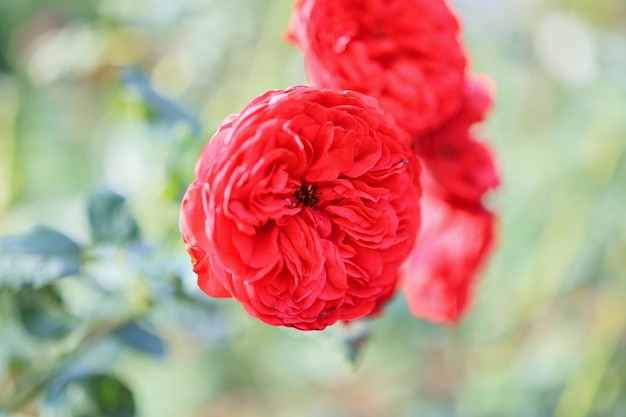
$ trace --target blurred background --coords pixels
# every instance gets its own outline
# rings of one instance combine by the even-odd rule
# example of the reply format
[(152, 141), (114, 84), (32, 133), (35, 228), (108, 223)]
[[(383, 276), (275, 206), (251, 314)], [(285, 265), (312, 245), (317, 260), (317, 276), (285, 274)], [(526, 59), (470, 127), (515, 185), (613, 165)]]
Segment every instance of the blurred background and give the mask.
[[(334, 328), (322, 333), (305, 333), (268, 326), (248, 317), (234, 300), (213, 300), (198, 293), (178, 230), (178, 207), (200, 149), (226, 115), (238, 112), (248, 101), (265, 90), (306, 82), (301, 53), (284, 41), (292, 0), (0, 0), (0, 236), (11, 236), (0, 243), (0, 269), (19, 266), (25, 277), (36, 266), (41, 281), (32, 289), (0, 289), (0, 415), (14, 416), (369, 417), (626, 417), (626, 3), (622, 0), (454, 0), (474, 72), (490, 74), (498, 88), (495, 107), (482, 129), (498, 158), (504, 185), (489, 197), (489, 205), (500, 214), (498, 247), (477, 288), (473, 309), (462, 323), (453, 327), (436, 326), (410, 317), (401, 294), (391, 303), (386, 314), (366, 327)], [(17, 250), (38, 245), (38, 253)]]

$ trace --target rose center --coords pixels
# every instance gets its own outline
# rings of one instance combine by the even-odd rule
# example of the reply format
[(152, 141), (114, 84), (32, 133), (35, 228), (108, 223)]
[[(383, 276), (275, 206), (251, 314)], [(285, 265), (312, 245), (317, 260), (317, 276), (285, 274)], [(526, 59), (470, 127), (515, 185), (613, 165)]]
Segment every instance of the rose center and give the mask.
[(294, 194), (298, 201), (304, 205), (310, 207), (315, 205), (319, 201), (315, 194), (316, 194), (318, 186), (314, 185), (308, 184), (303, 184), (298, 188), (297, 188)]
[(381, 39), (387, 37), (387, 30), (378, 22), (376, 22), (373, 29), (372, 34), (372, 35), (374, 39)]

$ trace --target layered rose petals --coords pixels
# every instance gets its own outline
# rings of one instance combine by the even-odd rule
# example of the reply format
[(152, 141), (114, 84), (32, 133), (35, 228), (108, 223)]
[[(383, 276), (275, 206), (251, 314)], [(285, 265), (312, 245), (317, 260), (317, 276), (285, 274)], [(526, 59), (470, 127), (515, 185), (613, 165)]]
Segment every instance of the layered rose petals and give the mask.
[(323, 329), (339, 320), (348, 321), (363, 317), (378, 310), (394, 291), (400, 267), (414, 245), (419, 226), (419, 166), (412, 152), (409, 136), (380, 111), (375, 100), (356, 93), (298, 86), (282, 91), (270, 91), (256, 98), (237, 115), (226, 121), (205, 147), (196, 165), (196, 177), (185, 195), (181, 210), (181, 231), (198, 277), (199, 286), (209, 295), (236, 298), (250, 314), (269, 324), (289, 326), (304, 330)]
[(377, 98), (385, 110), (396, 118), (397, 123), (411, 134), (421, 134), (440, 125), (459, 109), (463, 94), (466, 60), (459, 38), (459, 24), (444, 0), (299, 0), (295, 5), (290, 24), (289, 38), (303, 50), (308, 75), (316, 86), (354, 90)]

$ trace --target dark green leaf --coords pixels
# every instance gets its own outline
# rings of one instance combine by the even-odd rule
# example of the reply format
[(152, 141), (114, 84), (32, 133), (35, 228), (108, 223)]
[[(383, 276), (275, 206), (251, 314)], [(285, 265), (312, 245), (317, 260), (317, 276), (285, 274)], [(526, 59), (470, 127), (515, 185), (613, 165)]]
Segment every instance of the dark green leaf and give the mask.
[(20, 291), (16, 295), (16, 301), (17, 309), (22, 325), (30, 334), (41, 338), (50, 339), (59, 338), (68, 334), (72, 328), (71, 323), (73, 319), (66, 311), (63, 307), (63, 303), (60, 296), (53, 286), (49, 286), (36, 290), (28, 289)]
[(136, 412), (136, 407), (132, 392), (127, 386), (114, 376), (106, 374), (93, 374), (61, 382), (57, 381), (50, 386), (46, 392), (41, 409), (42, 415), (49, 417), (71, 416), (76, 417), (133, 417)]
[(159, 336), (142, 326), (136, 322), (132, 322), (127, 325), (119, 329), (115, 334), (118, 340), (127, 346), (141, 352), (157, 357), (162, 357), (166, 354), (164, 342)]
[(99, 243), (110, 243), (121, 244), (139, 240), (139, 229), (136, 221), (130, 212), (123, 197), (111, 191), (99, 191), (91, 195), (88, 201), (88, 216), (91, 233), (94, 242)]
[(8, 236), (0, 239), (0, 288), (18, 289), (25, 287), (39, 287), (60, 278), (79, 273), (81, 248), (68, 237), (57, 231), (47, 227), (40, 226), (27, 233), (13, 236)]

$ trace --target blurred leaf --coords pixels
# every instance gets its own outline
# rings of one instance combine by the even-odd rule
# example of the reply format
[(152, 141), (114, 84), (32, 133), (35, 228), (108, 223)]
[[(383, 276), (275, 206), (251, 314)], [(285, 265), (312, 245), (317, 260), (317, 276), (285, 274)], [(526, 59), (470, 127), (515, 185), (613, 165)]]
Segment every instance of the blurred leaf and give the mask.
[(27, 233), (13, 236), (8, 236), (0, 239), (0, 289), (16, 289), (26, 287), (39, 287), (60, 278), (78, 273), (80, 268), (80, 247), (68, 237), (61, 233), (45, 226), (40, 226)]
[(177, 298), (171, 302), (161, 304), (161, 309), (165, 312), (167, 319), (175, 322), (176, 326), (182, 329), (191, 336), (198, 342), (206, 346), (214, 346), (228, 343), (231, 338), (237, 330), (235, 326), (229, 322), (227, 317), (219, 307), (219, 303), (207, 298), (207, 301), (201, 301), (185, 296), (179, 294)]
[(131, 391), (127, 386), (114, 376), (106, 374), (95, 374), (69, 380), (69, 381), (53, 383), (48, 389), (45, 394), (40, 414), (45, 417), (63, 417), (67, 416), (78, 417), (133, 417), (136, 412), (135, 402)]
[(57, 291), (51, 285), (38, 290), (22, 290), (16, 294), (16, 302), (19, 316), (21, 320), (23, 327), (31, 334), (38, 337), (48, 339), (60, 338), (68, 334), (72, 328), (70, 324), (72, 318), (63, 307), (63, 302)]
[(353, 368), (358, 368), (363, 354), (363, 351), (370, 339), (371, 335), (371, 331), (369, 326), (366, 322), (358, 321), (353, 323), (347, 324), (342, 328), (342, 341), (345, 351), (346, 358)]
[(119, 244), (139, 240), (139, 229), (136, 221), (130, 212), (123, 197), (114, 192), (105, 190), (93, 193), (88, 200), (88, 215), (90, 228), (93, 240), (97, 243), (114, 243)]
[(126, 67), (121, 71), (120, 78), (123, 83), (137, 91), (148, 107), (156, 116), (163, 119), (172, 124), (179, 121), (183, 121), (189, 125), (193, 132), (197, 134), (200, 130), (200, 125), (196, 117), (186, 110), (179, 104), (172, 100), (163, 96), (154, 90), (148, 77), (142, 71), (135, 67)]
[(157, 335), (135, 321), (119, 329), (115, 334), (116, 338), (125, 345), (138, 351), (156, 357), (164, 357), (166, 350), (163, 340)]

